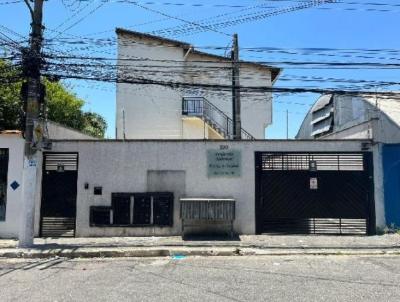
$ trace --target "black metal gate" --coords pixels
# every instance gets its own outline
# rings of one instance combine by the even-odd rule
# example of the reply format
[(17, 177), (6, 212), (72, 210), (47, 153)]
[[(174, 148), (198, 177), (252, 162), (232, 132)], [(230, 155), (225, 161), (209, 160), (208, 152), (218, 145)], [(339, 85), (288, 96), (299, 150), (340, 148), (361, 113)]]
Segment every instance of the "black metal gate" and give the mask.
[(41, 222), (40, 235), (43, 237), (75, 237), (76, 204), (77, 190), (77, 179), (78, 157), (78, 153), (44, 153), (43, 166), (42, 189), (41, 214)]
[(372, 153), (268, 153), (256, 152), (256, 225), (257, 233), (297, 234), (373, 234), (375, 230), (375, 217), (373, 193), (372, 158)]
[(8, 173), (9, 155), (9, 150), (0, 148), (0, 221), (5, 221), (6, 217), (6, 210), (7, 190), (8, 184), (7, 177)]

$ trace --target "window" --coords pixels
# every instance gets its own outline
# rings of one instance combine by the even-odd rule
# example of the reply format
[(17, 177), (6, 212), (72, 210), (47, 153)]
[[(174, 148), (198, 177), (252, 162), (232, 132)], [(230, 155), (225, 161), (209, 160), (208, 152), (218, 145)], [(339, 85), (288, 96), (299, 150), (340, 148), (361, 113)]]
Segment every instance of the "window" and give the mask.
[(334, 120), (333, 116), (334, 112), (333, 97), (330, 95), (325, 95), (319, 99), (312, 109), (312, 119), (311, 123), (312, 127), (312, 131), (311, 136), (315, 137), (319, 137), (325, 135), (333, 131)]
[(6, 214), (7, 186), (8, 161), (8, 149), (0, 149), (0, 221), (5, 221)]

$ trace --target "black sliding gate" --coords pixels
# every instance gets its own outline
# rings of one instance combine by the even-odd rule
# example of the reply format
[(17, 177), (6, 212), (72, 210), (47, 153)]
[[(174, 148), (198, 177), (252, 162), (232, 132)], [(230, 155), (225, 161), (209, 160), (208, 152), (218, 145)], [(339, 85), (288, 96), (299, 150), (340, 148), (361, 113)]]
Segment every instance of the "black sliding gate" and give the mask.
[(375, 217), (373, 193), (372, 158), (372, 153), (272, 153), (256, 152), (256, 225), (257, 233), (302, 234), (375, 234)]
[(43, 158), (42, 196), (41, 205), (41, 214), (40, 237), (75, 237), (75, 232), (76, 206), (77, 190), (78, 162), (78, 153), (44, 153)]

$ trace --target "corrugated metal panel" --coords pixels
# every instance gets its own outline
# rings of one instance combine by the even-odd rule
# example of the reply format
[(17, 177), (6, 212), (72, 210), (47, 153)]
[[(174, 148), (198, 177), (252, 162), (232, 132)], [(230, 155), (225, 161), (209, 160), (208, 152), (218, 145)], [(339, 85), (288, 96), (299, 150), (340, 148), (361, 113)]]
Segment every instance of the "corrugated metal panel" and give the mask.
[(78, 158), (78, 154), (74, 153), (46, 153), (45, 156), (45, 170), (48, 171), (56, 171), (58, 170), (61, 165), (65, 171), (75, 171), (77, 170)]
[(75, 237), (75, 218), (71, 217), (42, 217), (41, 233), (42, 237)]
[(331, 131), (333, 127), (333, 114), (334, 110), (333, 105), (333, 99), (332, 95), (324, 95), (316, 102), (311, 111), (311, 125), (312, 131), (311, 136), (317, 136)]
[(181, 199), (181, 218), (187, 220), (189, 219), (194, 220), (235, 220), (235, 199), (206, 199), (202, 198), (196, 199), (190, 198), (192, 199)]
[(333, 116), (329, 116), (329, 117), (318, 122), (314, 124), (313, 125), (313, 131), (310, 135), (314, 136), (328, 132), (332, 130), (333, 126)]
[(332, 128), (332, 125), (327, 125), (325, 126), (315, 130), (310, 134), (313, 136), (314, 136), (325, 133), (329, 132)]
[(314, 234), (337, 235), (367, 235), (367, 219), (352, 219), (330, 218), (304, 218), (292, 219), (278, 218), (274, 219), (270, 218), (263, 221), (265, 229), (263, 233), (274, 234)]
[(318, 111), (331, 104), (333, 99), (333, 96), (331, 95), (322, 95), (314, 105), (311, 110), (312, 113), (314, 113)]
[(262, 171), (275, 170), (302, 170), (306, 171), (310, 170), (310, 162), (315, 162), (316, 170), (321, 171), (364, 171), (364, 158), (362, 153), (326, 153), (322, 154), (314, 153), (292, 153), (288, 154), (274, 153), (264, 153), (262, 156)]
[(313, 115), (313, 120), (311, 122), (312, 125), (316, 124), (331, 117), (332, 115), (332, 111), (330, 110), (328, 110), (319, 116), (315, 118), (314, 117)]
[(333, 99), (333, 96), (331, 95), (324, 95), (320, 97), (313, 107), (312, 106), (311, 112), (314, 113), (318, 111), (331, 104)]

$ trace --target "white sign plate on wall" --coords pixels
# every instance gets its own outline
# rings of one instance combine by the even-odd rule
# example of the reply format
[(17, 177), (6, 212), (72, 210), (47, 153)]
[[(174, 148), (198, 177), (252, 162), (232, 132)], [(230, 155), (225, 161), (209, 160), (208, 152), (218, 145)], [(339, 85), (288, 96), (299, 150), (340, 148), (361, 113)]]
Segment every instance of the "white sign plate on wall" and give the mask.
[(241, 155), (241, 151), (232, 149), (231, 150), (227, 149), (221, 149), (220, 150), (214, 149), (207, 150), (207, 169), (208, 177), (241, 177), (241, 164), (242, 160)]
[(314, 177), (310, 178), (310, 189), (313, 190), (317, 190), (318, 188), (318, 179)]

